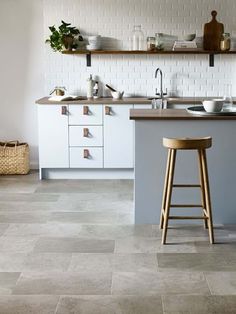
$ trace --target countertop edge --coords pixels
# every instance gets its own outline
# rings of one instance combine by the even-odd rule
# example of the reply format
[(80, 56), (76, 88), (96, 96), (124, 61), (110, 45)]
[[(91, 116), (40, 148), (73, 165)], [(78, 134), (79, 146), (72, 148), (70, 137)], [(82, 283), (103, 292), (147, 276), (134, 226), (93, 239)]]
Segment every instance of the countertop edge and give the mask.
[(189, 113), (184, 109), (170, 109), (158, 110), (152, 109), (154, 110), (138, 109), (134, 109), (130, 110), (130, 120), (136, 120), (140, 121), (155, 120), (195, 120), (236, 120), (236, 115), (232, 116), (233, 115), (223, 116), (218, 115), (206, 116), (192, 115)]

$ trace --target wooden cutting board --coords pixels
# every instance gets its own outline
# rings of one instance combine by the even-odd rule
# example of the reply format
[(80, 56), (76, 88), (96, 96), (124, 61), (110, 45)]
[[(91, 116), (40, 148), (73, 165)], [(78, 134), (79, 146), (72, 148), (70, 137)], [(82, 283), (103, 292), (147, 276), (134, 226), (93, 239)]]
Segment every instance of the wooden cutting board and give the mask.
[(221, 37), (224, 32), (224, 25), (216, 20), (217, 12), (215, 11), (213, 11), (211, 12), (212, 18), (211, 22), (207, 23), (204, 25), (204, 29), (203, 46), (205, 50), (217, 51), (220, 50), (220, 41)]

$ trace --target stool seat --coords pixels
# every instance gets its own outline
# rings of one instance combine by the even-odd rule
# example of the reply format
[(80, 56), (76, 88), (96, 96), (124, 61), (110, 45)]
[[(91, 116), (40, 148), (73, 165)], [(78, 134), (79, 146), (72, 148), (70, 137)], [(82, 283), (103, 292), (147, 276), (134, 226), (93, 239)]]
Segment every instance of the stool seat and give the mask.
[(170, 149), (174, 149), (191, 150), (206, 149), (211, 147), (212, 145), (212, 138), (210, 137), (204, 137), (202, 138), (163, 138), (163, 146)]

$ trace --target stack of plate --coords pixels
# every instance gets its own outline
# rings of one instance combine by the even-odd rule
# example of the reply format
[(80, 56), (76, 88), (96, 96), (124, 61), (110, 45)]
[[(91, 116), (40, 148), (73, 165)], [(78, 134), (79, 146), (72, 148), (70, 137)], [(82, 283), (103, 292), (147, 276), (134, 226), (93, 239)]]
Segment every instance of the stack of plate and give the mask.
[(87, 49), (90, 50), (100, 50), (101, 48), (101, 37), (100, 35), (96, 35), (94, 36), (89, 36), (88, 39), (89, 44), (87, 45)]

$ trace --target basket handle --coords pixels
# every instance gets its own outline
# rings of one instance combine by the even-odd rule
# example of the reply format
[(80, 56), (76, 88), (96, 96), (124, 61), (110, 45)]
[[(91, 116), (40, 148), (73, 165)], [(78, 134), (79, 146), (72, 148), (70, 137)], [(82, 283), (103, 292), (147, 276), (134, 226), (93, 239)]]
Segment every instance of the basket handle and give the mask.
[(6, 141), (4, 145), (4, 149), (3, 147), (4, 151), (4, 155), (5, 155), (5, 151), (6, 151), (7, 144), (15, 144), (15, 155), (16, 153), (16, 149), (19, 144), (19, 141)]

